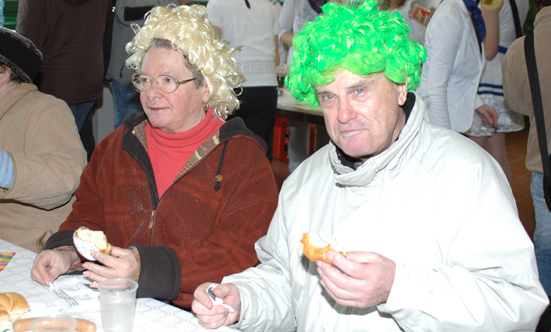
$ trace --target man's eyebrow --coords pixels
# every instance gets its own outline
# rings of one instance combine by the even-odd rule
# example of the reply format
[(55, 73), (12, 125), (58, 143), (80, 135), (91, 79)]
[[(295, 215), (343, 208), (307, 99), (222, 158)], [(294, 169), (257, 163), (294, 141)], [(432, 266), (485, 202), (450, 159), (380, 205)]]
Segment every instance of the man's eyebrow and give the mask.
[(326, 94), (327, 93), (331, 93), (330, 91), (326, 90), (316, 90), (316, 95)]
[(347, 90), (354, 90), (358, 88), (364, 88), (368, 87), (374, 83), (374, 80), (372, 79), (367, 78), (353, 83), (345, 88)]

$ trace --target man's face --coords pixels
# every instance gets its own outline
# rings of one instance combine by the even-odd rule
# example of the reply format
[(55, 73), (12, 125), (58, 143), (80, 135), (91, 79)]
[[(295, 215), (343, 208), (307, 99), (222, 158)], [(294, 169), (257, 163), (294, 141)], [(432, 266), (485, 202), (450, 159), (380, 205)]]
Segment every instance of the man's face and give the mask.
[(387, 79), (383, 73), (376, 73), (369, 77), (360, 76), (347, 70), (343, 70), (337, 74), (333, 82), (322, 86), (316, 86), (316, 92), (325, 120), (327, 131), (333, 142), (349, 156), (363, 161), (384, 151), (395, 141), (404, 125), (406, 118), (401, 106), (405, 103), (407, 96), (407, 82), (402, 84), (396, 84)]

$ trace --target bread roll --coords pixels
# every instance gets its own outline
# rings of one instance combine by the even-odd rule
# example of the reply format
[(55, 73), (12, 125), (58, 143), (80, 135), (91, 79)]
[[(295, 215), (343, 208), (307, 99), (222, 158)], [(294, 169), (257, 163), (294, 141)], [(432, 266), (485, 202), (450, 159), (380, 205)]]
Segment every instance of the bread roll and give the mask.
[(313, 261), (321, 260), (331, 265), (331, 262), (327, 259), (326, 255), (328, 251), (333, 250), (338, 252), (345, 256), (346, 256), (345, 251), (340, 248), (334, 239), (330, 244), (322, 240), (317, 233), (304, 233), (303, 237), (300, 242), (303, 251), (306, 257)]
[(0, 293), (0, 329), (11, 329), (13, 320), (15, 320), (21, 317), (25, 314), (30, 311), (30, 307), (27, 302), (25, 298), (21, 295), (17, 293), (10, 292), (8, 293)]
[(13, 300), (13, 304), (10, 311), (9, 311), (13, 318), (14, 315), (18, 317), (22, 315), (24, 313), (30, 310), (30, 307), (25, 298), (20, 294), (12, 292), (8, 292), (10, 293), (4, 293), (8, 296)]
[(103, 231), (94, 231), (87, 228), (87, 227), (82, 226), (74, 232), (73, 239), (74, 244), (79, 253), (87, 259), (92, 261), (96, 260), (89, 254), (99, 251), (106, 254), (110, 254), (112, 247)]

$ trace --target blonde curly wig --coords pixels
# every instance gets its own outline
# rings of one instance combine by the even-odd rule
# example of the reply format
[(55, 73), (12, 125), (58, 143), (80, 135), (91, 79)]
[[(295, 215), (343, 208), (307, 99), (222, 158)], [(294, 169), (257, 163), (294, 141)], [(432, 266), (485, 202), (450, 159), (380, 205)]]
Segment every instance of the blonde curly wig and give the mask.
[(206, 18), (206, 9), (203, 5), (179, 6), (170, 5), (167, 7), (155, 7), (147, 14), (144, 26), (132, 25), (136, 35), (133, 40), (126, 45), (126, 51), (131, 55), (126, 62), (127, 66), (139, 71), (143, 59), (146, 53), (156, 40), (165, 40), (169, 41), (173, 49), (177, 50), (186, 57), (191, 66), (195, 67), (205, 78), (209, 87), (211, 95), (207, 105), (214, 109), (214, 114), (219, 118), (224, 119), (240, 106), (233, 89), (238, 88), (245, 78), (237, 69), (237, 63), (230, 53), (234, 50), (226, 50), (225, 47), (228, 43), (219, 38)]

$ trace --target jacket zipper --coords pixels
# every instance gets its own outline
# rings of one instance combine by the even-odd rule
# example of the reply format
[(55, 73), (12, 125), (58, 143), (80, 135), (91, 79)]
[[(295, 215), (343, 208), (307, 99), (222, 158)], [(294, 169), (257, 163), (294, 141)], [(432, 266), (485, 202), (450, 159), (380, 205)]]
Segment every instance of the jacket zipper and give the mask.
[[(150, 247), (152, 245), (153, 233), (153, 229), (155, 221), (156, 211), (159, 207), (161, 199), (160, 198), (155, 209), (155, 207), (153, 207), (153, 208), (149, 223), (148, 228), (150, 231), (150, 239), (149, 243)], [(176, 179), (174, 183), (170, 185), (167, 189), (167, 191), (177, 182), (197, 166), (202, 161), (200, 161), (196, 163), (189, 169), (177, 179)], [(206, 158), (209, 155), (214, 151), (216, 147), (217, 147), (223, 142), (221, 142), (214, 148), (212, 149), (205, 154), (202, 159)]]
[(155, 218), (156, 211), (154, 208), (151, 215), (149, 226), (148, 227), (150, 231), (150, 239), (149, 244), (151, 247), (152, 243), (153, 233), (153, 229)]

